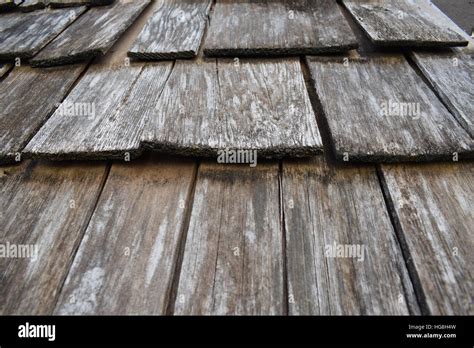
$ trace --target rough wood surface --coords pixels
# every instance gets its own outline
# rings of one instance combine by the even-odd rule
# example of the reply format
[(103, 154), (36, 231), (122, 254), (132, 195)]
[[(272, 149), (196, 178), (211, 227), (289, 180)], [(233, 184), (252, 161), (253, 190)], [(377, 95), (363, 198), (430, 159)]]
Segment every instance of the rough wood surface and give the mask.
[(194, 178), (195, 166), (194, 162), (161, 160), (152, 159), (131, 164), (113, 164), (108, 179), (64, 286), (55, 314), (76, 315), (87, 315), (118, 314), (139, 315), (165, 314), (166, 308), (181, 242), (186, 212)]
[(84, 5), (91, 6), (100, 6), (113, 4), (115, 0), (48, 0), (50, 6), (54, 8), (58, 8), (71, 7)]
[(219, 60), (216, 65), (216, 60), (182, 61), (177, 62), (158, 102), (147, 114), (149, 122), (145, 128), (143, 138), (146, 144), (154, 149), (189, 155), (216, 157), (218, 149), (257, 150), (258, 156), (267, 157), (298, 156), (308, 156), (322, 151), (322, 144), (315, 118), (304, 82), (299, 61), (295, 59), (258, 61), (254, 60)]
[(112, 5), (92, 8), (52, 42), (33, 59), (30, 62), (32, 66), (49, 66), (63, 64), (67, 64), (80, 61), (94, 57), (104, 55), (150, 3), (150, 0), (137, 0), (133, 1), (121, 0)]
[[(41, 69), (34, 69), (27, 67), (16, 67), (0, 84), (0, 139), (0, 163), (14, 161), (36, 132), (44, 123), (63, 99), (79, 76), (85, 67), (76, 65), (65, 68)], [(70, 136), (65, 134), (62, 136)]]
[(59, 34), (79, 16), (86, 10), (85, 6), (66, 10), (43, 10), (27, 13), (16, 12), (3, 15), (0, 18), (0, 60), (8, 60), (18, 58), (31, 58)]
[(461, 52), (426, 52), (420, 51), (412, 53), (412, 57), (418, 66), (461, 125), (474, 137), (474, 59), (468, 55)]
[[(25, 155), (36, 158), (63, 159), (108, 159), (113, 158), (124, 159), (128, 156), (132, 158), (140, 154), (140, 140), (145, 121), (146, 108), (156, 101), (171, 70), (172, 64), (163, 62), (149, 65), (138, 64), (112, 69), (95, 66), (91, 67), (75, 88), (63, 102), (64, 108), (59, 108), (39, 131), (24, 150)], [(70, 105), (87, 105), (83, 109), (89, 112), (67, 112)]]
[(196, 56), (200, 46), (207, 22), (207, 18), (212, 2), (211, 0), (189, 0), (185, 1), (181, 0), (159, 0), (157, 7), (128, 53), (129, 57), (152, 60), (163, 59), (188, 58)]
[[(375, 167), (329, 166), (320, 156), (313, 160), (305, 162), (283, 162), (282, 195), (285, 221), (288, 280), (289, 312), (294, 315), (395, 315), (418, 314), (419, 310), (414, 291), (384, 200), (377, 176)], [(356, 251), (337, 254), (337, 247), (344, 251), (346, 247)]]
[(48, 0), (25, 0), (19, 5), (19, 9), (23, 12), (29, 12), (41, 9), (44, 9), (48, 4)]
[(474, 145), (471, 137), (456, 121), (436, 96), (410, 66), (403, 56), (394, 55), (364, 59), (348, 59), (345, 64), (343, 59), (336, 58), (332, 59), (308, 57), (308, 62), (322, 111), (327, 120), (334, 149), (337, 158), (349, 161), (417, 161), (439, 159), (452, 159), (456, 154), (461, 157), (472, 157), (474, 153)]
[(226, 315), (264, 315), (283, 314), (286, 301), (284, 297), (283, 253), (283, 238), (279, 205), (278, 164), (260, 164), (255, 168), (239, 166), (223, 166), (205, 162), (199, 169), (194, 198), (174, 309), (174, 313), (180, 315), (199, 314)]
[(104, 164), (60, 164), (23, 162), (20, 166), (2, 167), (3, 173), (0, 177), (0, 244), (8, 246), (11, 251), (12, 245), (18, 248), (27, 246), (32, 249), (29, 257), (16, 258), (10, 253), (8, 258), (0, 258), (0, 272), (1, 276), (0, 287), (0, 315), (48, 315), (52, 313), (61, 287), (67, 274), (76, 249), (81, 239), (99, 194), (106, 170)]
[(228, 0), (218, 0), (214, 9), (209, 30), (204, 47), (205, 54), (212, 56), (249, 56), (292, 55), (343, 52), (357, 47), (357, 41), (336, 2), (331, 0), (293, 0), (289, 1), (271, 0), (242, 0), (238, 1)]
[(383, 165), (382, 170), (385, 189), (390, 198), (390, 202), (401, 236), (402, 246), (409, 255), (410, 265), (416, 275), (417, 284), (423, 296), (428, 312), (434, 315), (474, 315), (474, 274), (473, 270), (474, 230), (474, 216), (472, 208), (474, 204), (474, 162), (456, 163), (415, 165)]
[(447, 17), (433, 5), (426, 0), (347, 0), (343, 0), (344, 4), (374, 44), (378, 46), (427, 47), (466, 46), (468, 43), (462, 34), (459, 33), (460, 29)]

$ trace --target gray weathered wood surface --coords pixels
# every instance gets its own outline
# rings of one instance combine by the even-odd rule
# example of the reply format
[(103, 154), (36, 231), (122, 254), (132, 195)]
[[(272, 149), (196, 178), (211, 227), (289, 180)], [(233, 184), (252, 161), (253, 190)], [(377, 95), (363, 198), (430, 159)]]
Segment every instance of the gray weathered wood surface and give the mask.
[[(0, 162), (13, 162), (36, 132), (44, 123), (63, 99), (79, 76), (85, 67), (76, 65), (67, 68), (35, 69), (28, 67), (16, 67), (0, 84), (0, 139)], [(63, 137), (68, 135), (62, 133)]]
[(195, 178), (196, 165), (190, 161), (174, 161), (150, 159), (128, 164), (113, 164), (110, 174), (64, 286), (55, 314), (83, 315), (112, 314), (144, 315), (165, 314), (183, 233), (186, 212), (191, 194), (192, 184)]
[[(283, 162), (282, 195), (285, 223), (288, 282), (289, 313), (295, 315), (402, 315), (419, 313), (415, 295), (396, 236), (387, 211), (375, 167), (360, 167), (328, 165), (321, 156), (305, 162)], [(331, 254), (331, 248), (335, 246), (342, 248), (359, 248), (355, 254)]]
[(461, 28), (468, 34), (471, 35), (474, 30), (474, 5), (472, 0), (431, 0), (435, 5), (445, 13)]
[(33, 59), (29, 62), (34, 66), (49, 66), (63, 64), (67, 64), (80, 61), (105, 54), (150, 3), (150, 0), (137, 0), (133, 1), (121, 0), (112, 5), (97, 7), (91, 9), (52, 42)]
[(154, 110), (150, 107), (147, 115), (148, 123), (143, 134), (143, 139), (147, 145), (154, 149), (189, 155), (208, 156), (215, 157), (219, 149), (249, 150), (258, 150), (258, 155), (263, 157), (308, 156), (322, 151), (322, 144), (314, 113), (311, 106), (298, 59), (272, 60), (219, 60), (207, 59), (202, 61), (181, 61), (177, 62), (157, 104), (153, 104)]
[(37, 158), (62, 159), (108, 159), (112, 158), (125, 159), (129, 156), (133, 158), (140, 154), (141, 135), (145, 122), (145, 114), (159, 96), (165, 82), (171, 71), (172, 63), (165, 62), (148, 65), (139, 64), (113, 69), (93, 65), (62, 104), (64, 108), (59, 108), (39, 131), (24, 150), (25, 155)]
[(3, 167), (0, 177), (0, 244), (19, 247), (34, 245), (33, 254), (37, 257), (21, 258), (0, 258), (0, 272), (1, 276), (0, 289), (0, 315), (47, 315), (52, 314), (59, 292), (90, 217), (99, 194), (106, 171), (106, 164), (58, 164), (31, 162), (26, 161), (19, 166)]
[(48, 0), (25, 0), (19, 5), (19, 9), (23, 12), (29, 12), (34, 11), (45, 8), (48, 4)]
[(227, 314), (244, 315), (284, 314), (286, 300), (284, 294), (283, 238), (279, 205), (279, 177), (278, 164), (260, 164), (255, 168), (244, 166), (226, 166), (210, 163), (203, 163), (199, 169), (178, 287), (174, 309), (174, 313), (179, 315), (200, 314), (223, 315)]
[(347, 0), (343, 0), (344, 4), (374, 44), (378, 46), (427, 47), (465, 46), (469, 43), (460, 32), (461, 30), (455, 24), (433, 5), (426, 0)]
[(456, 152), (460, 157), (472, 157), (474, 153), (474, 145), (471, 137), (456, 121), (432, 91), (410, 66), (403, 56), (395, 55), (382, 57), (373, 57), (366, 59), (349, 59), (345, 65), (343, 58), (327, 58), (308, 57), (308, 62), (322, 111), (327, 120), (335, 154), (338, 159), (374, 162), (379, 161), (417, 161), (439, 159), (451, 159)]
[(182, 58), (189, 58), (197, 55), (205, 29), (208, 15), (212, 2), (211, 0), (189, 0), (185, 1), (181, 0), (159, 0), (157, 7), (128, 53), (129, 56), (134, 58), (152, 60)]
[(66, 10), (43, 10), (27, 13), (16, 12), (5, 14), (0, 17), (0, 60), (8, 60), (17, 58), (30, 58), (37, 53), (83, 13), (87, 9), (84, 7), (79, 7)]
[(58, 8), (71, 7), (84, 5), (91, 6), (98, 6), (109, 5), (114, 3), (114, 1), (120, 1), (118, 0), (48, 0), (50, 6), (54, 8)]
[(343, 52), (357, 47), (357, 42), (339, 7), (335, 1), (329, 0), (293, 0), (289, 1), (249, 0), (234, 1), (230, 0), (218, 0), (212, 15), (210, 27), (204, 46), (205, 55), (216, 56), (255, 56), (313, 54), (335, 52)]
[(385, 190), (390, 197), (390, 201), (402, 239), (402, 245), (409, 255), (409, 261), (417, 280), (416, 284), (422, 294), (424, 304), (431, 315), (474, 315), (474, 262), (473, 258), (474, 242), (474, 216), (473, 212), (474, 200), (474, 162), (454, 163), (414, 165), (382, 165)]
[(412, 53), (412, 57), (416, 63), (443, 101), (449, 108), (460, 124), (474, 137), (474, 61), (472, 57), (467, 54), (458, 51), (454, 52), (428, 52), (420, 51)]

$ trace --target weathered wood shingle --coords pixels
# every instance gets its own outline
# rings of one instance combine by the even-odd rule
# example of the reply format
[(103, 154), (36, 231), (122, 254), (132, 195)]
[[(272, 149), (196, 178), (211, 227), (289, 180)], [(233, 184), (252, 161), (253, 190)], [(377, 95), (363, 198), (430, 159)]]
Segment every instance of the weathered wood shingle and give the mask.
[(210, 28), (205, 42), (204, 51), (206, 55), (215, 56), (256, 56), (314, 54), (328, 52), (343, 52), (357, 47), (357, 41), (336, 2), (331, 0), (293, 0), (289, 1), (249, 0), (234, 1), (230, 0), (218, 0), (212, 15)]
[(157, 7), (128, 53), (130, 57), (153, 60), (163, 59), (184, 58), (194, 57), (198, 52), (205, 29), (207, 21), (207, 17), (212, 1), (210, 0), (189, 1), (177, 0), (159, 0)]
[(255, 168), (240, 166), (224, 166), (211, 163), (201, 164), (198, 174), (194, 198), (174, 309), (176, 315), (199, 315), (203, 314), (232, 315), (267, 315), (284, 313), (286, 300), (284, 294), (283, 238), (279, 205), (278, 164), (260, 164)]
[(43, 10), (27, 13), (16, 12), (3, 15), (0, 18), (0, 60), (8, 60), (18, 58), (31, 58), (59, 34), (69, 25), (77, 19), (86, 9), (85, 6), (66, 10)]
[(462, 126), (474, 137), (474, 62), (473, 58), (466, 54), (459, 51), (442, 53), (442, 52), (421, 52), (413, 52), (412, 57), (416, 63), (443, 101), (446, 104)]
[(152, 105), (152, 101), (158, 97), (171, 70), (172, 64), (163, 62), (145, 66), (140, 64), (112, 69), (94, 65), (84, 76), (75, 88), (49, 120), (38, 132), (25, 149), (24, 153), (35, 158), (70, 159), (85, 158), (89, 159), (132, 158), (140, 153), (140, 140), (145, 121), (145, 107)]
[(384, 184), (400, 235), (400, 241), (408, 256), (409, 264), (413, 271), (412, 277), (421, 294), (422, 304), (431, 315), (474, 315), (474, 274), (473, 269), (474, 231), (474, 216), (473, 212), (474, 200), (474, 162), (455, 163), (413, 165), (382, 165), (382, 171)]
[(402, 315), (419, 313), (415, 295), (396, 236), (389, 217), (377, 176), (375, 167), (358, 167), (336, 166), (326, 163), (323, 158), (319, 157), (306, 162), (283, 162), (282, 197), (285, 220), (286, 250), (288, 281), (289, 313), (295, 315)]
[(470, 157), (474, 154), (474, 145), (471, 137), (458, 123), (432, 91), (416, 73), (403, 56), (394, 55), (382, 57), (373, 57), (366, 59), (349, 59), (308, 57), (308, 62), (322, 111), (327, 121), (333, 146), (337, 158), (349, 161), (415, 161), (439, 159), (451, 159), (454, 155)]
[(34, 66), (49, 66), (63, 64), (67, 64), (84, 60), (98, 56), (105, 55), (112, 46), (150, 3), (150, 0), (140, 0), (130, 1), (122, 0), (116, 2), (114, 5), (92, 8), (52, 42), (33, 59), (29, 62)]
[(123, 164), (113, 164), (108, 179), (77, 254), (58, 302), (56, 313), (72, 315), (129, 314), (127, 315), (165, 314), (177, 259), (179, 253), (188, 202), (194, 177), (195, 166), (193, 162), (161, 160), (152, 159), (136, 162), (131, 165)]
[(26, 67), (16, 67), (0, 84), (0, 139), (0, 162), (9, 162), (19, 159), (20, 153), (37, 131), (54, 111), (61, 102), (86, 66), (71, 66), (67, 68), (34, 69)]
[(460, 32), (461, 31), (455, 24), (433, 5), (426, 0), (343, 0), (343, 2), (358, 23), (366, 33), (374, 44), (378, 46), (427, 47), (465, 46), (469, 43)]
[(169, 79), (157, 104), (150, 105), (147, 115), (148, 122), (143, 135), (143, 139), (147, 145), (157, 150), (163, 150), (183, 154), (215, 157), (219, 149), (250, 149), (258, 151), (258, 155), (264, 157), (305, 156), (321, 152), (322, 145), (315, 117), (311, 106), (298, 59), (255, 61), (257, 60), (220, 60), (216, 61), (211, 59), (197, 62), (189, 61), (178, 61)]
[(0, 175), (0, 243), (11, 251), (12, 246), (33, 252), (27, 257), (2, 257), (0, 263), (1, 280), (0, 285), (0, 315), (52, 315), (59, 292), (65, 279), (76, 250), (80, 242), (99, 195), (106, 172), (106, 164), (91, 164), (78, 163), (70, 164), (60, 164), (29, 162), (24, 162), (20, 166), (2, 167), (2, 175)]

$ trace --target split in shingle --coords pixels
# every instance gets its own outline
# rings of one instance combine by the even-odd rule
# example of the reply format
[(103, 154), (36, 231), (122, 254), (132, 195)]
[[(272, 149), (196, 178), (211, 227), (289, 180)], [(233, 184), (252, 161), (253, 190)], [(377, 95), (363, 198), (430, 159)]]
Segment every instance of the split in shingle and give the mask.
[(66, 68), (42, 69), (32, 69), (28, 67), (16, 67), (0, 84), (0, 128), (0, 162), (10, 162), (20, 159), (20, 153), (34, 134), (48, 118), (67, 93), (84, 68), (84, 66), (73, 66)]
[(474, 273), (472, 254), (474, 237), (474, 216), (473, 212), (474, 200), (474, 162), (459, 162), (454, 163), (382, 165), (380, 173), (389, 208), (394, 214), (400, 242), (411, 265), (414, 281), (427, 312), (433, 315), (473, 315)]
[[(2, 243), (2, 260), (0, 264), (1, 281), (0, 286), (0, 315), (48, 315), (53, 312), (61, 289), (77, 251), (77, 247), (81, 241), (95, 204), (98, 200), (107, 172), (105, 163), (51, 163), (26, 161), (20, 165), (4, 166), (0, 172), (0, 239)], [(18, 247), (18, 257), (5, 257), (5, 242)]]
[(87, 9), (84, 7), (78, 7), (65, 10), (42, 10), (29, 13), (24, 13), (18, 12), (6, 14), (0, 17), (0, 60), (6, 60), (18, 58), (30, 58), (45, 46), (81, 15)]
[[(176, 162), (152, 159), (135, 161), (132, 165), (125, 163), (113, 164), (90, 221), (58, 300), (55, 314), (64, 315), (92, 315), (99, 314), (116, 315), (132, 314), (163, 315), (167, 313), (168, 297), (180, 252), (180, 244), (185, 233), (188, 202), (193, 185), (196, 169), (193, 161), (182, 161)], [(130, 257), (124, 257), (123, 250), (130, 251)], [(91, 287), (89, 282), (94, 282), (97, 286)], [(97, 269), (102, 275), (98, 280)]]
[(112, 4), (115, 0), (48, 0), (50, 6), (56, 8), (72, 7), (77, 6), (85, 5), (90, 6), (101, 6), (108, 5)]
[(52, 159), (103, 159), (116, 158), (121, 159), (134, 158), (140, 154), (140, 137), (145, 122), (144, 115), (146, 106), (150, 107), (158, 96), (172, 68), (172, 63), (159, 63), (148, 65), (138, 64), (127, 67), (112, 69), (94, 66), (89, 70), (61, 105), (31, 141), (24, 151), (27, 156)]
[(39, 53), (35, 58), (30, 61), (33, 66), (49, 66), (72, 63), (92, 58), (98, 56), (105, 55), (112, 46), (150, 3), (150, 0), (142, 0), (130, 1), (122, 0), (116, 2), (115, 5), (92, 8)]
[(357, 47), (357, 42), (337, 3), (332, 0), (294, 0), (290, 1), (246, 0), (237, 1), (229, 0), (218, 0), (211, 19), (211, 23), (204, 47), (205, 54), (211, 56), (263, 56), (313, 54), (346, 51)]
[(130, 50), (128, 55), (135, 58), (152, 60), (195, 57), (198, 52), (207, 21), (207, 17), (212, 1), (208, 0), (191, 1), (173, 0), (159, 0), (156, 9), (150, 18)]
[(298, 59), (270, 60), (221, 60), (207, 59), (198, 63), (191, 61), (178, 61), (169, 79), (157, 104), (151, 104), (147, 113), (148, 122), (142, 138), (152, 149), (168, 151), (184, 155), (207, 156), (216, 157), (218, 150), (228, 149), (241, 150), (257, 150), (259, 156), (268, 157), (301, 156), (309, 156), (322, 151), (322, 144), (315, 118), (308, 95)]
[(308, 62), (321, 109), (327, 121), (336, 156), (339, 159), (350, 161), (401, 161), (410, 160), (415, 161), (439, 159), (451, 159), (455, 153), (462, 157), (472, 157), (474, 153), (474, 144), (471, 137), (458, 123), (432, 91), (416, 73), (403, 56), (393, 56), (365, 59), (349, 59), (308, 57)]
[(462, 126), (474, 137), (474, 59), (468, 55), (457, 50), (454, 52), (423, 52), (421, 51), (412, 53), (413, 59), (447, 106), (457, 119)]
[(437, 8), (426, 0), (343, 0), (344, 4), (358, 23), (376, 46), (427, 47), (466, 46), (468, 43), (461, 30)]
[(333, 165), (326, 162), (319, 156), (311, 160), (294, 162), (284, 161), (282, 168), (282, 204), (285, 218), (286, 252), (288, 275), (288, 288), (293, 300), (289, 305), (289, 314), (294, 315), (405, 315), (419, 312), (417, 301), (387, 209), (374, 166)]
[(12, 65), (10, 64), (4, 64), (0, 63), (0, 78), (4, 76), (12, 67)]
[(195, 188), (193, 204), (187, 231), (181, 270), (174, 309), (174, 313), (178, 315), (284, 315), (286, 303), (283, 253), (284, 247), (284, 239), (280, 213), (279, 170), (278, 163), (261, 163), (255, 168), (244, 166), (229, 166), (206, 162), (200, 165)]

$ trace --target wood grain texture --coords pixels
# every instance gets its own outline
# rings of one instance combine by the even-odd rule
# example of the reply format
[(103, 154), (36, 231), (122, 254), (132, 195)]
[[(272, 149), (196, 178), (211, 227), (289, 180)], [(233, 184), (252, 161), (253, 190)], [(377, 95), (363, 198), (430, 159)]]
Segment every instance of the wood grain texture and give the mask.
[(84, 60), (99, 56), (105, 55), (112, 46), (150, 3), (150, 0), (137, 0), (133, 1), (121, 0), (112, 5), (97, 7), (91, 9), (52, 42), (33, 59), (30, 62), (32, 66), (39, 67), (67, 64)]
[[(321, 156), (309, 161), (283, 162), (282, 195), (285, 220), (288, 279), (289, 313), (293, 315), (395, 315), (418, 314), (419, 310), (414, 292), (397, 239), (386, 208), (375, 167), (360, 167), (328, 165)], [(360, 248), (360, 253), (332, 255), (329, 247), (340, 247)]]
[(473, 256), (472, 251), (474, 247), (474, 216), (472, 208), (474, 204), (474, 162), (454, 163), (415, 165), (382, 165), (384, 184), (401, 235), (402, 245), (410, 256), (410, 265), (416, 274), (417, 286), (421, 289), (425, 304), (430, 314), (437, 315), (474, 315), (474, 287)]
[(155, 108), (149, 111), (147, 117), (149, 123), (145, 128), (143, 139), (148, 146), (156, 150), (163, 150), (179, 154), (216, 157), (218, 149), (257, 150), (260, 157), (307, 156), (322, 151), (321, 139), (302, 75), (300, 64), (297, 59), (259, 61), (255, 60), (240, 60), (237, 64), (230, 60), (211, 60), (195, 61), (178, 61)]
[(473, 157), (474, 145), (471, 137), (456, 121), (432, 91), (410, 66), (403, 56), (394, 55), (364, 59), (349, 59), (346, 65), (340, 58), (330, 59), (311, 57), (307, 59), (322, 111), (327, 120), (336, 158), (351, 161), (377, 162), (382, 161), (418, 161), (438, 159), (452, 159), (455, 152), (461, 157)]
[(203, 314), (220, 315), (265, 315), (283, 314), (285, 301), (284, 294), (283, 258), (283, 238), (279, 205), (278, 164), (261, 164), (254, 168), (239, 166), (225, 166), (204, 162), (199, 169), (190, 221), (188, 230), (176, 299), (174, 313), (180, 315), (199, 315)]
[(159, 0), (156, 9), (141, 32), (128, 53), (129, 56), (134, 58), (152, 60), (182, 58), (190, 58), (197, 55), (205, 29), (208, 15), (212, 2), (211, 0)]
[(452, 21), (427, 0), (347, 0), (343, 0), (344, 4), (358, 23), (370, 38), (373, 44), (378, 46), (427, 47), (467, 46), (468, 42), (460, 32), (463, 32)]
[[(145, 122), (145, 113), (151, 102), (158, 97), (171, 70), (172, 64), (163, 62), (149, 65), (137, 64), (116, 69), (112, 69), (95, 66), (91, 67), (68, 97), (63, 101), (64, 108), (59, 108), (39, 131), (24, 150), (25, 155), (35, 158), (62, 159), (109, 159), (113, 158), (124, 159), (128, 156), (134, 158), (140, 154), (141, 136)], [(76, 105), (86, 107), (73, 110)], [(68, 113), (69, 107), (73, 112)]]
[(53, 311), (60, 289), (69, 269), (73, 257), (94, 207), (106, 172), (104, 164), (59, 164), (23, 162), (20, 166), (2, 167), (3, 174), (0, 178), (0, 245), (33, 246), (36, 250), (31, 256), (37, 254), (35, 258), (17, 258), (19, 257), (0, 258), (0, 272), (1, 276), (0, 289), (0, 315), (50, 315)]
[(14, 161), (36, 132), (40, 128), (61, 102), (85, 67), (76, 65), (65, 68), (41, 69), (34, 69), (27, 67), (16, 67), (0, 84), (0, 128), (0, 163)]
[(114, 164), (111, 169), (109, 177), (64, 286), (56, 310), (56, 314), (65, 315), (90, 315), (117, 314), (140, 315), (165, 314), (168, 299), (183, 231), (186, 210), (196, 168), (194, 163), (185, 161), (176, 162), (163, 160), (152, 159), (138, 161), (132, 165)]
[(58, 8), (71, 7), (84, 5), (91, 6), (101, 6), (113, 4), (115, 0), (47, 0), (49, 1), (49, 5), (54, 8)]
[(42, 10), (28, 13), (14, 12), (0, 16), (0, 60), (8, 60), (18, 58), (26, 59), (32, 57), (59, 34), (69, 25), (73, 22), (86, 10), (85, 6), (66, 10)]
[(242, 0), (238, 1), (228, 0), (218, 0), (214, 9), (209, 30), (204, 47), (204, 54), (211, 56), (265, 56), (310, 54), (343, 52), (357, 47), (357, 42), (349, 26), (345, 20), (336, 2), (331, 0), (293, 0), (289, 1), (257, 0)]
[(23, 0), (23, 2), (19, 5), (19, 9), (23, 12), (29, 12), (38, 10), (43, 9), (48, 5), (48, 0)]
[(432, 86), (459, 122), (470, 135), (474, 138), (474, 59), (467, 54), (460, 52), (426, 52), (420, 51), (412, 53), (412, 58), (429, 81)]

